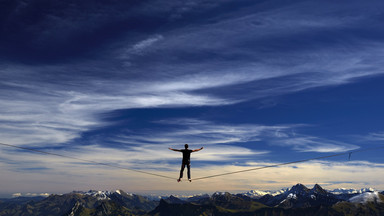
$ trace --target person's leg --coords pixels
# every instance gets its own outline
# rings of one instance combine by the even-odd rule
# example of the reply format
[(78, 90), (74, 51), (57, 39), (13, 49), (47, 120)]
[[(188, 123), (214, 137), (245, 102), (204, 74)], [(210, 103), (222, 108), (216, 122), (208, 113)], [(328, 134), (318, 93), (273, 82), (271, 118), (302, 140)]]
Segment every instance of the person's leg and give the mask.
[(190, 164), (187, 164), (187, 169), (188, 179), (191, 180), (190, 166)]
[(183, 174), (185, 166), (184, 162), (183, 164), (182, 162), (180, 173), (179, 180), (183, 178)]

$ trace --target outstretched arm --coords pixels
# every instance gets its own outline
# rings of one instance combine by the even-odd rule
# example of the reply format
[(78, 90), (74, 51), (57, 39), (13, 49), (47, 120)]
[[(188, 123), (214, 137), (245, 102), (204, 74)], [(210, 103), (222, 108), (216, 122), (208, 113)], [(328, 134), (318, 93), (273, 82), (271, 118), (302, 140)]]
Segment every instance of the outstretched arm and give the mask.
[(199, 151), (203, 149), (203, 147), (202, 147), (199, 149), (192, 150), (192, 152), (196, 152)]
[(180, 152), (182, 151), (178, 149), (175, 149), (169, 148), (169, 150)]

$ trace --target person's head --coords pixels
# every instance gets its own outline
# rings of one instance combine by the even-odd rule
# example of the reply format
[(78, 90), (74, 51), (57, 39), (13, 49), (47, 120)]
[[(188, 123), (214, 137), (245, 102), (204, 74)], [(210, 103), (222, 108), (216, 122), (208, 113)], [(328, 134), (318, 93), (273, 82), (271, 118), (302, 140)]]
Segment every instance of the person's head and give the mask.
[(185, 149), (188, 149), (188, 144), (183, 145), (185, 146)]

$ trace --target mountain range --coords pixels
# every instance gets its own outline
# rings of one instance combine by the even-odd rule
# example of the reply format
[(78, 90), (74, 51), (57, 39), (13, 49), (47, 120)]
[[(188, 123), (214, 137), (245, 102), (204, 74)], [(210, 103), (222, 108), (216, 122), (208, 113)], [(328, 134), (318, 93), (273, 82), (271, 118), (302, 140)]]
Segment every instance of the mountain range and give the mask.
[(47, 197), (21, 197), (10, 199), (0, 199), (0, 216), (14, 216), (57, 215), (80, 216), (127, 215), (131, 216), (138, 215), (158, 216), (167, 215), (225, 215), (304, 215), (384, 215), (384, 192), (377, 192), (370, 188), (361, 190), (343, 189), (328, 191), (317, 184), (311, 189), (302, 184), (297, 184), (290, 188), (274, 192), (250, 191), (245, 193), (233, 194), (226, 192), (217, 192), (211, 195), (206, 194), (188, 197), (181, 197), (171, 196), (156, 198), (127, 193), (121, 190), (111, 191), (90, 191), (86, 192), (76, 191), (61, 195), (51, 195)]

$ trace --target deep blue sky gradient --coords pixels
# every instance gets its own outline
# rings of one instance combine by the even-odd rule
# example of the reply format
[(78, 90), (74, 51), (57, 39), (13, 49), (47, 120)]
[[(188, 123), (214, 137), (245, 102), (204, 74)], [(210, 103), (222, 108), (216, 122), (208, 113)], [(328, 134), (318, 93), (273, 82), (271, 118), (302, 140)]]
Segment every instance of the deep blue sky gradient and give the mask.
[[(0, 127), (1, 142), (82, 157), (139, 169), (164, 171), (169, 175), (176, 175), (179, 164), (178, 154), (172, 157), (167, 147), (180, 148), (187, 142), (194, 148), (205, 146), (206, 150), (194, 159), (194, 166), (208, 169), (220, 165), (235, 170), (250, 166), (284, 162), (366, 148), (382, 147), (384, 139), (383, 115), (384, 69), (384, 14), (382, 1), (270, 1), (226, 0), (222, 1), (194, 0), (185, 1), (171, 0), (110, 1), (2, 0), (0, 6)], [(10, 176), (2, 180), (9, 190), (0, 193), (8, 193), (20, 187), (9, 182), (19, 177), (19, 170), (33, 170), (31, 178), (42, 176), (51, 184), (56, 178), (48, 171), (81, 178), (70, 171), (59, 171), (49, 166), (63, 163), (31, 155), (9, 156), (16, 151), (1, 147), (0, 163)], [(309, 182), (324, 182), (330, 185), (372, 185), (378, 187), (384, 186), (371, 180), (332, 179), (332, 175), (324, 174), (324, 179), (305, 179)], [(378, 169), (383, 169), (382, 150), (353, 154), (353, 159)], [(333, 158), (319, 163), (328, 166), (328, 161), (341, 162), (348, 158)], [(282, 186), (287, 182), (277, 179), (270, 188)], [(42, 186), (40, 192), (55, 191), (51, 188)], [(134, 191), (138, 186), (133, 183), (126, 189)], [(161, 188), (148, 183), (148, 190)], [(61, 190), (67, 190), (72, 184), (68, 184)], [(102, 187), (113, 187), (113, 183), (107, 184)], [(93, 176), (84, 172), (83, 177)], [(184, 189), (170, 188), (174, 191)]]

